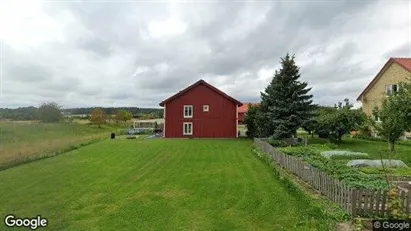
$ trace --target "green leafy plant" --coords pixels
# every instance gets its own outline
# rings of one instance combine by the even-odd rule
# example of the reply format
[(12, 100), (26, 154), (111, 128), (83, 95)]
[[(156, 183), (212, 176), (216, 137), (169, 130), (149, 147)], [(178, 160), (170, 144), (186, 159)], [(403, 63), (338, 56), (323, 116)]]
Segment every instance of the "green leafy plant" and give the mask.
[(405, 211), (405, 207), (400, 195), (399, 189), (397, 187), (393, 187), (389, 190), (388, 194), (387, 203), (388, 218), (391, 219), (401, 220), (410, 219), (411, 215), (408, 215)]
[(330, 142), (328, 142), (324, 145), (331, 149), (337, 149), (338, 147), (338, 145)]
[[(341, 142), (342, 136), (349, 133), (350, 131), (358, 129), (365, 121), (366, 117), (364, 113), (357, 109), (351, 109), (350, 105), (344, 106), (340, 105), (337, 107), (324, 109), (319, 112), (317, 120), (318, 122), (317, 128), (317, 133), (320, 137), (324, 138), (328, 138), (332, 143), (337, 143)], [(349, 102), (347, 100), (346, 104)]]
[(319, 152), (317, 147), (307, 146), (302, 146), (298, 147), (287, 147), (279, 149), (286, 154), (301, 158), (302, 159), (309, 164), (319, 169), (333, 177), (340, 180), (348, 186), (355, 188), (367, 188), (386, 189), (388, 186), (383, 176), (379, 176), (369, 175), (363, 173), (354, 168), (348, 167), (343, 163), (339, 161), (322, 157)]
[(245, 124), (247, 129), (246, 133), (247, 137), (251, 137), (250, 138), (254, 137), (258, 137), (257, 117), (257, 115), (259, 107), (260, 106), (256, 105), (249, 104), (248, 106), (248, 110), (245, 116), (244, 121)]
[(381, 108), (375, 107), (373, 113), (374, 117), (380, 118), (380, 122), (374, 122), (373, 125), (379, 135), (387, 141), (388, 141), (389, 151), (391, 155), (394, 154), (396, 141), (402, 136), (404, 135), (404, 132), (411, 130), (411, 80), (404, 83), (400, 83), (399, 91), (387, 97), (384, 97)]
[(60, 122), (63, 117), (60, 107), (57, 103), (53, 102), (48, 102), (41, 104), (41, 105), (38, 109), (37, 114), (38, 112), (38, 118), (43, 122)]
[(357, 134), (359, 135), (354, 135), (353, 138), (366, 140), (375, 141), (386, 141), (383, 138), (370, 136), (362, 134)]
[(382, 168), (368, 167), (364, 167), (359, 169), (360, 171), (365, 173), (368, 174), (383, 174), (385, 173), (391, 175), (410, 176), (411, 176), (411, 168), (402, 168), (404, 167), (398, 168)]
[(281, 140), (277, 140), (272, 137), (269, 137), (267, 141), (268, 143), (274, 147), (286, 147), (290, 145), (285, 141)]

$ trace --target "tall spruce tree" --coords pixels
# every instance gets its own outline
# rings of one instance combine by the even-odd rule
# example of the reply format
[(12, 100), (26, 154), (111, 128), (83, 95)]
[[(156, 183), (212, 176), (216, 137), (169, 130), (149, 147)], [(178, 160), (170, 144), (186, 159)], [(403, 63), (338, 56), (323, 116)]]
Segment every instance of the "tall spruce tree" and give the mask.
[(314, 107), (311, 100), (313, 96), (309, 94), (310, 88), (307, 87), (307, 82), (299, 82), (300, 74), (299, 69), (296, 64), (293, 56), (291, 56), (287, 53), (285, 57), (281, 59), (281, 66), (280, 70), (276, 70), (273, 78), (271, 82), (261, 94), (261, 108), (259, 116), (258, 114), (259, 127), (261, 128), (260, 135), (266, 137), (272, 135), (276, 139), (290, 138), (293, 134), (296, 138), (297, 133), (297, 129), (311, 119)]

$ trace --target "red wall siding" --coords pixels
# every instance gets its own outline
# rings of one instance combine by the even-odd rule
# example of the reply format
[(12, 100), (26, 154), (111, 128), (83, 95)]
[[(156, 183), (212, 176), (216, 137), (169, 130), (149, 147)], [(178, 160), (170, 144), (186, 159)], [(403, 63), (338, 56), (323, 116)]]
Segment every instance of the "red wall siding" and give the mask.
[[(176, 138), (189, 137), (183, 135), (183, 122), (193, 122), (193, 137), (216, 138), (235, 138), (237, 130), (236, 122), (237, 116), (237, 105), (223, 96), (217, 93), (206, 86), (202, 85), (198, 85), (198, 86), (185, 93), (172, 101), (166, 103), (165, 126), (165, 138)], [(183, 118), (183, 105), (193, 105), (193, 118)], [(203, 112), (203, 105), (209, 105), (209, 112)]]

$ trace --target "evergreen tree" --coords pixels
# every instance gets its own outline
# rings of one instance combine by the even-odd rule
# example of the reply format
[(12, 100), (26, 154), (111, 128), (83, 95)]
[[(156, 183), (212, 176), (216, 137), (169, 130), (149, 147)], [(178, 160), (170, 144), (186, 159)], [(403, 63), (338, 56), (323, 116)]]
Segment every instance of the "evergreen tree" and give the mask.
[(308, 94), (311, 89), (307, 87), (307, 82), (299, 82), (300, 74), (299, 69), (294, 60), (294, 56), (287, 55), (283, 58), (281, 58), (281, 66), (280, 70), (276, 71), (270, 85), (266, 87), (265, 91), (261, 93), (261, 111), (259, 117), (258, 115), (259, 126), (261, 130), (261, 136), (267, 136), (272, 135), (276, 139), (290, 138), (293, 134), (296, 138), (297, 133), (297, 129), (311, 119), (314, 106), (311, 99), (312, 95)]

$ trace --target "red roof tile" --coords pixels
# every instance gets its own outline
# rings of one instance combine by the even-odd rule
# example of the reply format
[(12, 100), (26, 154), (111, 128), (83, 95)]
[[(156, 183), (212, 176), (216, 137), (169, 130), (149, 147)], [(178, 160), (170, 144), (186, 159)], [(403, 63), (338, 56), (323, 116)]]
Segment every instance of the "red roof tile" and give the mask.
[(393, 58), (396, 62), (397, 63), (409, 71), (411, 71), (411, 58)]
[(243, 105), (238, 108), (238, 113), (246, 113), (248, 111), (249, 105), (250, 104), (253, 106), (255, 106), (259, 105), (259, 103), (244, 103)]

